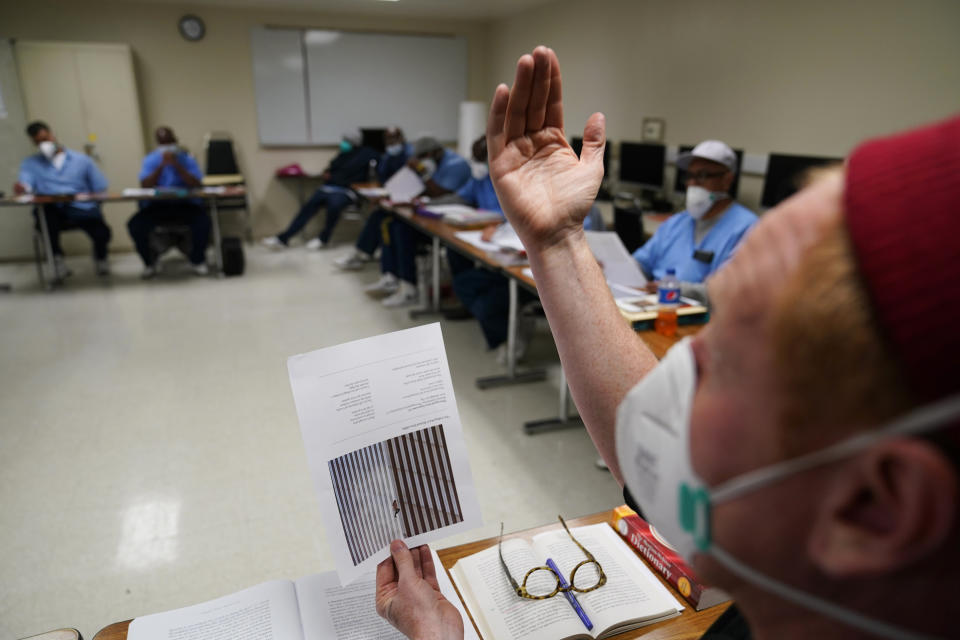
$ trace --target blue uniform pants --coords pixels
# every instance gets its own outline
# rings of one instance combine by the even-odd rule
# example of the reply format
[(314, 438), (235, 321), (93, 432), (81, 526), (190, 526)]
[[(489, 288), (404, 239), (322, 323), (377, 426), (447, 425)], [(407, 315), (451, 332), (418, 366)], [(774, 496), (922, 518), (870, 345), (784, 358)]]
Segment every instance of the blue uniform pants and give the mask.
[[(452, 286), (456, 295), (466, 309), (478, 320), (488, 348), (493, 349), (506, 342), (507, 338), (509, 317), (509, 284), (506, 277), (484, 269), (475, 267), (473, 261), (453, 251), (448, 251), (448, 258), (453, 278)], [(536, 298), (530, 293), (522, 289), (518, 293), (518, 305), (522, 305)]]
[(107, 258), (109, 242), (112, 236), (111, 228), (105, 223), (100, 208), (90, 209), (82, 209), (66, 204), (51, 204), (43, 206), (43, 214), (47, 225), (53, 255), (62, 256), (63, 252), (60, 242), (60, 235), (61, 231), (73, 229), (80, 229), (89, 236), (93, 244), (94, 257), (98, 260), (103, 260)]
[(342, 212), (353, 200), (344, 192), (325, 190), (321, 187), (313, 195), (301, 208), (286, 230), (277, 236), (284, 244), (288, 243), (290, 238), (302, 230), (311, 219), (316, 215), (320, 208), (326, 207), (327, 214), (324, 226), (318, 237), (324, 244), (328, 243)]
[(150, 245), (150, 235), (157, 226), (167, 224), (183, 224), (189, 226), (191, 239), (189, 260), (193, 265), (204, 264), (211, 228), (211, 220), (205, 208), (193, 202), (179, 201), (155, 201), (139, 210), (127, 223), (128, 230), (137, 251), (146, 266), (153, 265), (158, 259)]

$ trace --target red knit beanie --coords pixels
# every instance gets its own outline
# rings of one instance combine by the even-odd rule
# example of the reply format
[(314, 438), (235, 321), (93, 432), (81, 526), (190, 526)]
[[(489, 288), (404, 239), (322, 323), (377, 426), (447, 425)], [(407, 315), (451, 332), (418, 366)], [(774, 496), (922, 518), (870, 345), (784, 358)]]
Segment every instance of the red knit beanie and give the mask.
[(960, 116), (947, 121), (886, 138), (870, 141), (859, 146), (848, 159), (845, 195), (845, 213), (854, 253), (881, 329), (901, 367), (912, 390), (920, 399), (933, 400), (960, 391), (960, 204)]

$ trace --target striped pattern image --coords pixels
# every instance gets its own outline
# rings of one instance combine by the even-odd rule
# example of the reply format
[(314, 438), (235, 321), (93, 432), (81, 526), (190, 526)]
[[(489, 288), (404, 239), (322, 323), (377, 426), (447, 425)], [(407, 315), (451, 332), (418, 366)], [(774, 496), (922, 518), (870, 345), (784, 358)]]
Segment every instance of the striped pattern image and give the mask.
[(357, 565), (396, 538), (408, 537), (460, 522), (463, 518), (442, 425), (436, 425), (351, 452), (328, 462), (338, 508), (353, 564)]

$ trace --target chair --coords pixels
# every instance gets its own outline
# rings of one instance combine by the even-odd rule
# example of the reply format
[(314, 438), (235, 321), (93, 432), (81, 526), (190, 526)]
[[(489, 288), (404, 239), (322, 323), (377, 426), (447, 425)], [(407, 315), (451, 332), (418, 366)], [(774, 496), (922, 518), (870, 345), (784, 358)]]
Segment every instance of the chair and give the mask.
[(152, 230), (149, 240), (150, 246), (157, 262), (169, 249), (178, 248), (185, 256), (189, 256), (192, 248), (192, 239), (190, 227), (184, 224), (166, 224), (159, 225)]
[[(56, 276), (51, 258), (48, 254), (49, 250), (46, 237), (41, 229), (42, 206), (33, 206), (34, 221), (33, 230), (33, 243), (35, 262), (39, 281), (42, 288), (48, 291), (52, 290), (55, 285), (63, 283)], [(79, 230), (77, 226), (68, 221), (64, 221), (60, 227), (60, 231)], [(47, 267), (51, 270), (51, 278), (47, 277)]]
[[(202, 184), (206, 186), (223, 186), (228, 185), (245, 186), (245, 179), (240, 170), (235, 151), (232, 138), (228, 132), (208, 132), (204, 138), (205, 169)], [(253, 239), (249, 204), (246, 195), (229, 198), (220, 198), (216, 204), (218, 211), (229, 210), (242, 210), (244, 217), (244, 234), (250, 243)]]

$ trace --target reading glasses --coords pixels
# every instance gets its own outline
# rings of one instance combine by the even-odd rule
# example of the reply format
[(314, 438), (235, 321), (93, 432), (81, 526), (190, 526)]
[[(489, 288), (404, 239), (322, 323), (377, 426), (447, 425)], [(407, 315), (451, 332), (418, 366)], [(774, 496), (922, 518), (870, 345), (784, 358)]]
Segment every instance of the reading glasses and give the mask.
[(501, 530), (498, 548), (501, 565), (512, 587), (518, 596), (529, 599), (538, 600), (551, 598), (559, 593), (570, 591), (585, 593), (598, 589), (606, 583), (607, 578), (601, 566), (590, 552), (573, 536), (563, 518), (558, 514), (558, 518), (572, 541), (578, 546), (587, 558), (576, 565), (571, 572), (567, 580), (568, 586), (561, 586), (562, 578), (548, 566), (535, 567), (526, 572), (521, 585), (511, 575), (502, 553), (503, 524), (501, 521)]

